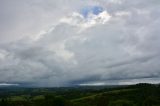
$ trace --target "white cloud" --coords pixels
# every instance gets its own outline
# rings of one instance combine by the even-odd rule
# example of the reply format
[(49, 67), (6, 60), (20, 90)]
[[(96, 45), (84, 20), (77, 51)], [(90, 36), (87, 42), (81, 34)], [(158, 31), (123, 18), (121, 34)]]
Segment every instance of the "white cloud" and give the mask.
[(109, 2), (117, 4), (121, 4), (125, 1), (123, 0), (109, 0)]
[(130, 12), (124, 11), (118, 11), (120, 12), (116, 12), (115, 15), (118, 16), (122, 17), (123, 16), (130, 16), (132, 14)]
[(104, 11), (102, 12), (97, 15), (90, 13), (87, 18), (82, 15), (79, 13), (73, 13), (71, 16), (67, 17), (61, 19), (60, 22), (65, 23), (78, 27), (80, 27), (82, 31), (86, 29), (97, 25), (98, 24), (104, 24), (112, 17), (106, 12), (108, 11)]
[(0, 60), (6, 59), (5, 58), (8, 54), (5, 50), (1, 50), (0, 48)]

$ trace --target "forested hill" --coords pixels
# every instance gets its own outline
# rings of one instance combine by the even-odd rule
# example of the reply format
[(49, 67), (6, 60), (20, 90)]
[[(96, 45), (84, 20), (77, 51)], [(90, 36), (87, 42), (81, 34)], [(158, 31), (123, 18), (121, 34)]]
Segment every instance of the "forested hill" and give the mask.
[(18, 87), (12, 88), (0, 88), (0, 106), (160, 106), (160, 85), (146, 84), (136, 84), (138, 85), (122, 86), (113, 86), (87, 87), (74, 87), (54, 88), (16, 88)]

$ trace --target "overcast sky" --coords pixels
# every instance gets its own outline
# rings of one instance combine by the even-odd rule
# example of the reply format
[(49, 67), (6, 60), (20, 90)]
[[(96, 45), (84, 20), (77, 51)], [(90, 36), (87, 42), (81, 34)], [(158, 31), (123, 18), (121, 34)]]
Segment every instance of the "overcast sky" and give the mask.
[(83, 85), (128, 84), (132, 84), (145, 82), (152, 83), (160, 83), (160, 7), (160, 0), (0, 0), (0, 85), (11, 85), (34, 86), (64, 86)]

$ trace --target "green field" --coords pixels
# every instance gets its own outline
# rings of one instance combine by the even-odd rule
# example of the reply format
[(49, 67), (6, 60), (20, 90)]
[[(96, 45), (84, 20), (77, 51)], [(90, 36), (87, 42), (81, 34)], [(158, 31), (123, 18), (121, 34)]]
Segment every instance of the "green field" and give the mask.
[(77, 87), (51, 88), (4, 88), (0, 88), (0, 106), (160, 106), (160, 85), (144, 84), (136, 84), (138, 85), (122, 86), (118, 86), (110, 87), (106, 86), (100, 87)]

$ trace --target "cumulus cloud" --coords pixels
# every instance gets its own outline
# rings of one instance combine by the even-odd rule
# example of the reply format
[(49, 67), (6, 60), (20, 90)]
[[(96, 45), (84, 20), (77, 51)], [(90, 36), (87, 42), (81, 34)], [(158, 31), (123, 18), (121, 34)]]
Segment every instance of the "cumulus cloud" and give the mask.
[[(2, 5), (0, 12), (3, 16), (0, 20), (2, 29), (0, 37), (1, 42), (0, 45), (0, 83), (13, 83), (31, 86), (60, 86), (83, 85), (94, 85), (117, 84), (131, 84), (141, 82), (159, 83), (160, 73), (159, 69), (160, 67), (160, 52), (159, 45), (160, 39), (158, 26), (160, 25), (160, 21), (158, 17), (160, 17), (158, 8), (160, 7), (160, 2), (153, 0), (130, 1), (124, 0), (91, 0), (85, 1), (77, 0), (79, 1), (71, 0), (69, 3), (67, 0), (63, 1), (37, 0), (27, 2), (22, 0), (21, 2), (16, 1), (12, 2), (0, 0)], [(4, 20), (7, 15), (11, 17)], [(25, 12), (28, 14), (21, 15)]]

